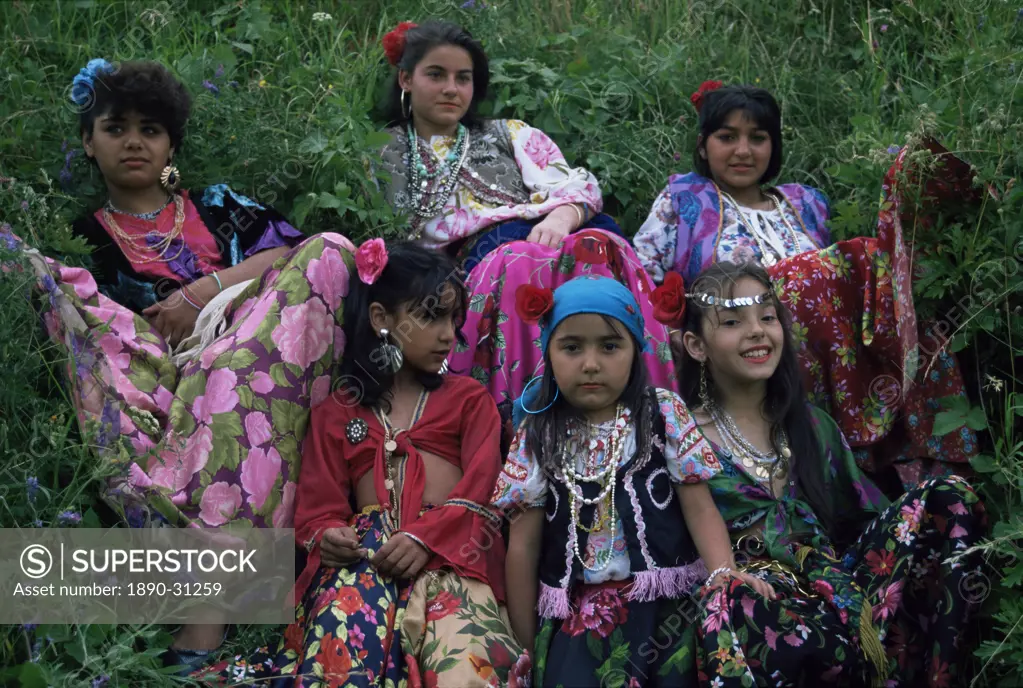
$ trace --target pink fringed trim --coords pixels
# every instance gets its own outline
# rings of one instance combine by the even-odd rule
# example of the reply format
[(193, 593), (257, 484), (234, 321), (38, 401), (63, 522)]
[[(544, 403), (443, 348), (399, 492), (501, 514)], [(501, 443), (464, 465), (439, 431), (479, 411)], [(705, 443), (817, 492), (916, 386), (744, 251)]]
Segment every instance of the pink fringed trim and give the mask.
[(568, 618), (570, 615), (570, 607), (568, 593), (567, 589), (551, 587), (541, 583), (541, 589), (538, 604), (538, 612), (540, 617), (545, 618)]
[(679, 597), (690, 591), (696, 583), (701, 582), (709, 575), (703, 561), (699, 559), (691, 564), (681, 567), (657, 569), (652, 571), (644, 571), (634, 574), (631, 588), (628, 593), (628, 599), (634, 601), (650, 601), (658, 599), (673, 598)]

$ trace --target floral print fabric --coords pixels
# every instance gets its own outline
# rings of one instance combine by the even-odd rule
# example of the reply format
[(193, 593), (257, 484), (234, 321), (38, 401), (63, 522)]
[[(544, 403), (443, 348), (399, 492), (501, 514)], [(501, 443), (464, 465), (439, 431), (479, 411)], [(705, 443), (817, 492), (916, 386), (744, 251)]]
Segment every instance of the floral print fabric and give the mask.
[(524, 284), (553, 289), (570, 280), (583, 275), (612, 277), (626, 286), (636, 295), (645, 324), (646, 338), (651, 351), (643, 354), (652, 386), (675, 390), (676, 386), (666, 328), (655, 320), (648, 296), (653, 286), (627, 241), (620, 237), (595, 229), (570, 234), (559, 249), (516, 240), (488, 253), (469, 275), (467, 286), (471, 296), (469, 311), (462, 329), (466, 344), (457, 346), (449, 361), (452, 371), (471, 375), (485, 385), (497, 402), (517, 399), (528, 381), (543, 372), (543, 356), (540, 346), (540, 326), (525, 323), (515, 315), (515, 291)]
[(710, 686), (796, 686), (808, 679), (814, 685), (948, 688), (961, 673), (964, 646), (961, 636), (981, 599), (970, 594), (970, 577), (979, 575), (980, 559), (962, 552), (981, 541), (987, 524), (984, 507), (966, 481), (955, 478), (929, 480), (905, 494), (870, 524), (854, 545), (838, 555), (821, 539), (808, 551), (797, 545), (791, 551), (803, 560), (799, 581), (786, 573), (760, 574), (773, 584), (781, 599), (767, 600), (736, 579), (725, 587), (707, 592), (705, 612), (698, 632), (701, 678), (713, 677)]
[(353, 517), (350, 524), (370, 554), (352, 567), (337, 569), (322, 567), (298, 606), (296, 622), (288, 626), (274, 650), (262, 648), (249, 658), (236, 658), (196, 672), (194, 676), (208, 685), (255, 685), (273, 688), (326, 688), (382, 686), (397, 688), (481, 688), (485, 686), (528, 687), (532, 661), (510, 634), (507, 614), (486, 584), (445, 571), (423, 573), (414, 581), (399, 581), (379, 575), (368, 562), (387, 539), (387, 527), (380, 507), (369, 507)]
[(280, 258), (236, 298), (224, 332), (202, 354), (179, 369), (172, 364), (166, 342), (145, 319), (99, 293), (94, 279), (87, 270), (67, 267), (21, 247), (44, 295), (43, 318), (49, 335), (72, 354), (68, 372), (78, 417), (84, 428), (97, 428), (99, 448), (117, 469), (104, 497), (135, 526), (162, 519), (176, 525), (219, 526), (233, 524), (285, 528), (292, 527), (297, 474), (311, 405), (323, 400), (330, 391), (331, 370), (344, 352), (343, 299), (348, 290), (352, 245), (341, 235), (323, 234), (306, 240)]

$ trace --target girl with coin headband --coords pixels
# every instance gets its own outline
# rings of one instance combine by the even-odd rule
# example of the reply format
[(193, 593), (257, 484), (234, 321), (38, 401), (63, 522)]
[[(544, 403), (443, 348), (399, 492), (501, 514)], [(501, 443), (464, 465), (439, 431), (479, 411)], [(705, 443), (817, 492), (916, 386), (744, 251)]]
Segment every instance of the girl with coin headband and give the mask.
[[(705, 674), (724, 677), (719, 685), (749, 686), (738, 677), (753, 674), (757, 685), (801, 685), (802, 681), (848, 686), (898, 686), (947, 685), (961, 672), (967, 646), (960, 637), (980, 601), (963, 594), (970, 577), (979, 573), (980, 553), (963, 554), (983, 537), (986, 525), (985, 508), (969, 485), (959, 477), (926, 480), (891, 504), (859, 469), (838, 426), (826, 413), (806, 402), (791, 334), (791, 317), (776, 294), (764, 269), (754, 263), (718, 262), (699, 274), (686, 291), (678, 274), (670, 272), (652, 297), (657, 318), (682, 332), (679, 373), (684, 398), (723, 468), (709, 479), (710, 490), (736, 546), (736, 563), (774, 586), (779, 599), (764, 599), (738, 580), (713, 593), (705, 603), (703, 620), (690, 634)], [(719, 629), (730, 620), (739, 635), (726, 637)]]

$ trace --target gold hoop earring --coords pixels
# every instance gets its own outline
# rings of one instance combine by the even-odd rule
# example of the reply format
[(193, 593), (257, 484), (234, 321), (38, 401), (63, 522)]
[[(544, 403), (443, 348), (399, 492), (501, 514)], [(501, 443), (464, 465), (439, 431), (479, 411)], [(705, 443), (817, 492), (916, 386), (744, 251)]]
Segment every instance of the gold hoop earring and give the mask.
[(160, 179), (161, 185), (170, 193), (174, 193), (179, 187), (181, 179), (180, 174), (177, 168), (171, 164), (168, 164), (163, 170)]
[(402, 114), (405, 119), (411, 119), (411, 104), (409, 101), (408, 109), (406, 113), (406, 96), (408, 92), (402, 88), (400, 99), (400, 105)]

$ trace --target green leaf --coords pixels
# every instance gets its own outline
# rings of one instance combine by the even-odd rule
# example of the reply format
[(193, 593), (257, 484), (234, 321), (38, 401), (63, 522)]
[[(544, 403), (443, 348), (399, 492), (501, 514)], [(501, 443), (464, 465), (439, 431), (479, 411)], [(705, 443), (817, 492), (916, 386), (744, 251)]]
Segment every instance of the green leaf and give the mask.
[(999, 470), (999, 466), (993, 457), (987, 454), (980, 454), (970, 459), (970, 465), (976, 470), (981, 473), (992, 473)]
[(32, 662), (27, 662), (21, 666), (19, 678), (21, 688), (47, 688), (48, 684), (44, 670), (39, 664)]
[(157, 378), (156, 373), (151, 366), (136, 358), (132, 357), (129, 365), (130, 371), (127, 376), (131, 381), (139, 390), (148, 394), (155, 392), (157, 385)]
[(249, 410), (253, 409), (253, 404), (255, 397), (250, 387), (246, 385), (243, 385), (236, 388), (235, 390), (239, 397), (239, 402), (242, 407)]
[(279, 362), (271, 365), (269, 373), (271, 378), (277, 386), (284, 387), (293, 387), (292, 383), (288, 381), (285, 364)]
[(1009, 588), (1017, 588), (1023, 581), (1023, 563), (1018, 563), (1003, 570), (1004, 576), (1001, 582), (1002, 586)]
[(488, 294), (478, 293), (473, 295), (470, 300), (469, 309), (472, 312), (479, 313), (483, 312)]
[(364, 142), (365, 146), (369, 148), (379, 148), (389, 143), (393, 139), (392, 135), (384, 131), (371, 131), (366, 136)]
[(254, 52), (254, 48), (250, 43), (235, 42), (231, 42), (231, 45), (240, 50), (252, 56)]
[(303, 437), (308, 420), (309, 412), (301, 406), (292, 402), (281, 399), (272, 399), (270, 403), (273, 429), (278, 435), (294, 434), (299, 440)]
[(194, 399), (205, 391), (207, 381), (205, 373), (201, 370), (196, 373), (186, 377), (181, 380), (176, 391), (176, 396), (184, 403), (190, 405), (194, 402)]
[(229, 366), (231, 370), (236, 371), (250, 366), (259, 359), (257, 356), (247, 349), (239, 349), (234, 351), (231, 357)]
[(459, 662), (458, 658), (454, 657), (447, 657), (438, 663), (435, 671), (438, 675), (455, 668)]
[(297, 148), (298, 153), (303, 154), (318, 154), (325, 150), (329, 144), (327, 137), (321, 131), (316, 131), (302, 141)]
[(603, 644), (597, 634), (592, 632), (586, 632), (586, 644), (592, 656), (599, 661), (604, 659), (604, 654)]
[(239, 464), (241, 455), (241, 447), (236, 438), (243, 434), (242, 424), (238, 412), (233, 412), (214, 414), (210, 426), (213, 433), (212, 448), (209, 461), (206, 467), (207, 472), (214, 474), (221, 468), (236, 470)]

